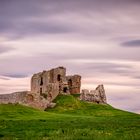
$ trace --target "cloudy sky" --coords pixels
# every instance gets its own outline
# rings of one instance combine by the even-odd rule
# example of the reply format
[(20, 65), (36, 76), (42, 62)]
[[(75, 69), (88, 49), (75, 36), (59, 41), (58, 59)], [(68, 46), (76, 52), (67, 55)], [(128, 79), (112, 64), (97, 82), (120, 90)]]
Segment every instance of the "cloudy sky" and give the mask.
[(140, 0), (0, 0), (0, 94), (23, 90), (30, 90), (30, 78), (33, 73), (59, 66), (63, 66), (67, 68), (67, 73), (70, 74), (76, 73), (82, 75), (82, 88), (94, 89), (99, 84), (104, 84), (108, 101), (111, 105), (118, 108), (140, 113), (140, 13)]

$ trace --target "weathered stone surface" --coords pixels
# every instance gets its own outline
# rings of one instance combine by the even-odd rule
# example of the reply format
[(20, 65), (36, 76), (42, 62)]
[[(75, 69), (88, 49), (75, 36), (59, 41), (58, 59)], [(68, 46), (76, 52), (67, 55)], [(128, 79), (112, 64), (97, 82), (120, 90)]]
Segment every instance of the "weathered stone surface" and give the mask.
[(52, 95), (52, 99), (53, 99), (59, 94), (69, 94), (80, 93), (81, 81), (81, 76), (77, 75), (71, 76), (66, 76), (66, 68), (62, 67), (57, 67), (59, 68), (52, 69), (48, 71), (43, 71), (42, 73), (34, 74), (31, 80), (31, 92), (35, 94), (42, 94), (42, 93), (47, 95), (50, 94)]
[(0, 97), (0, 104), (10, 104), (8, 103), (15, 104), (20, 104), (24, 105), (29, 106), (43, 110), (46, 108), (46, 107), (50, 102), (45, 99), (44, 97), (40, 96), (34, 96), (31, 92), (27, 91), (22, 91), (24, 92), (17, 92), (9, 94), (1, 94)]
[(0, 94), (0, 103), (3, 104), (14, 103), (12, 104), (20, 103), (24, 103), (25, 101), (25, 99), (27, 95), (29, 92), (28, 91), (24, 91), (22, 92), (17, 92), (9, 94)]
[(106, 104), (107, 103), (106, 98), (104, 87), (103, 85), (99, 85), (95, 90), (92, 90), (90, 91), (86, 89), (82, 90), (82, 92), (80, 98), (82, 100), (86, 101), (99, 103)]
[(27, 101), (25, 104), (25, 105), (30, 106), (34, 108), (39, 108), (37, 109), (45, 110), (47, 107), (49, 103), (50, 105), (50, 103), (47, 99), (42, 96), (37, 96), (39, 97), (34, 97), (34, 100), (30, 102)]
[(80, 93), (81, 83), (81, 76), (79, 75), (75, 75), (73, 76), (67, 76), (66, 78), (68, 82), (69, 91), (71, 94), (75, 94)]

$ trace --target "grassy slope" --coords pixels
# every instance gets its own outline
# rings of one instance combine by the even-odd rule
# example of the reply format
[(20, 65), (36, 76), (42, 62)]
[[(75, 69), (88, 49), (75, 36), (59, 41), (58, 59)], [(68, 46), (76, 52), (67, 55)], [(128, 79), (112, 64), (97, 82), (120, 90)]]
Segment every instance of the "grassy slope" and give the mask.
[(51, 139), (69, 139), (73, 140), (80, 139), (78, 140), (85, 139), (92, 139), (100, 140), (104, 139), (106, 140), (111, 139), (109, 140), (118, 139), (127, 140), (132, 139), (132, 140), (136, 139), (140, 140), (140, 115), (135, 114), (115, 109), (108, 105), (101, 105), (90, 103), (86, 103), (78, 100), (72, 96), (58, 96), (55, 102), (57, 102), (57, 106), (53, 109), (49, 109), (45, 112), (19, 105), (0, 105), (0, 139), (18, 139), (16, 138), (25, 139), (42, 139), (46, 140)]

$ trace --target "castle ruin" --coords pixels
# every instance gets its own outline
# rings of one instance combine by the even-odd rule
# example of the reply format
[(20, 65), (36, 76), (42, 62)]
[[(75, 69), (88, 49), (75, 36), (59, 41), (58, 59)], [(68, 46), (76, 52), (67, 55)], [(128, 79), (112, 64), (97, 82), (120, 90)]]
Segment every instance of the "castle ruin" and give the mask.
[(44, 71), (33, 75), (31, 79), (31, 93), (38, 94), (45, 96), (48, 96), (52, 98), (52, 100), (59, 94), (73, 94), (80, 93), (81, 83), (81, 77), (80, 75), (66, 76), (66, 68), (62, 67), (57, 67), (59, 68), (52, 69), (48, 71)]
[[(25, 105), (44, 110), (49, 107), (53, 107), (55, 106), (55, 102), (54, 104), (53, 101), (58, 95), (63, 94), (67, 95), (72, 94), (80, 94), (81, 82), (81, 76), (79, 75), (67, 76), (66, 73), (66, 68), (62, 67), (58, 67), (47, 71), (40, 72), (33, 75), (31, 79), (31, 89), (30, 91), (18, 92), (10, 94), (4, 94), (0, 95), (0, 104), (6, 104), (10, 103), (14, 104), (17, 103)], [(82, 92), (79, 99), (84, 101), (100, 103), (106, 104), (106, 100), (105, 91), (103, 85), (99, 85), (96, 89), (89, 92), (88, 90), (82, 90)]]

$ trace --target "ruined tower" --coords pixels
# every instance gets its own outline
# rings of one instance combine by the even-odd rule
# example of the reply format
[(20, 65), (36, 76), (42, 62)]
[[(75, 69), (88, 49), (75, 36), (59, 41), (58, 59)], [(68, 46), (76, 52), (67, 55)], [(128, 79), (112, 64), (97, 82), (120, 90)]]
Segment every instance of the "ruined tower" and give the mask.
[(66, 76), (66, 68), (62, 67), (57, 67), (59, 68), (55, 68), (48, 71), (44, 71), (33, 75), (31, 79), (31, 92), (37, 95), (42, 95), (46, 96), (52, 100), (59, 94), (73, 94), (80, 93), (81, 81), (81, 76), (77, 75), (71, 76)]

